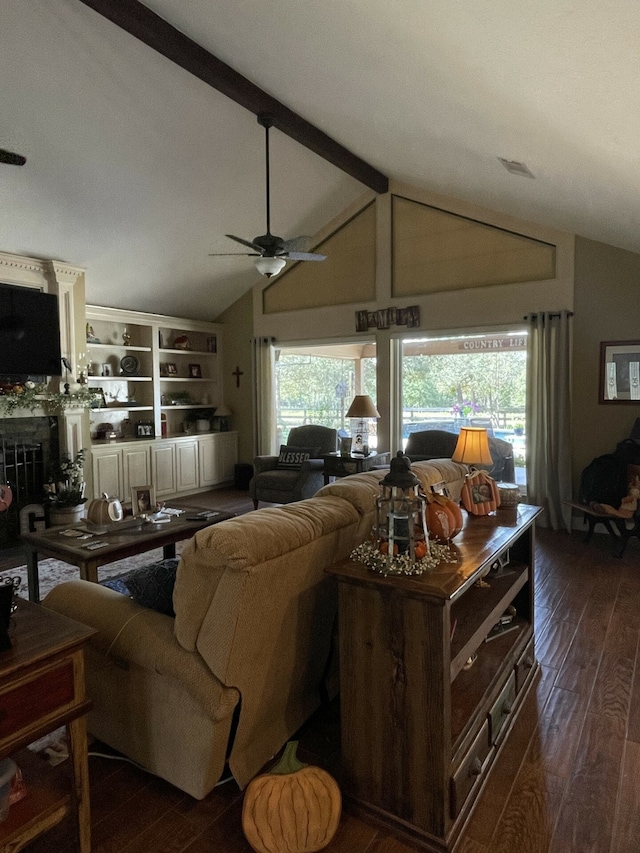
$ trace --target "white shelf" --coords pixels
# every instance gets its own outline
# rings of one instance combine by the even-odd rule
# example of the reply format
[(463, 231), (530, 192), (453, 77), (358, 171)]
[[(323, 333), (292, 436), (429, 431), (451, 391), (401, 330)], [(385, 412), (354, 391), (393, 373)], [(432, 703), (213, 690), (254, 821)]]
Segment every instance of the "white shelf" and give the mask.
[(93, 343), (87, 342), (86, 346), (88, 350), (96, 349), (106, 349), (119, 352), (128, 352), (132, 351), (141, 352), (151, 352), (151, 347), (127, 345), (112, 343)]
[(101, 412), (106, 413), (106, 412), (129, 411), (153, 411), (154, 407), (152, 406), (143, 406), (126, 404), (97, 408), (90, 409), (90, 412)]
[(87, 378), (89, 384), (95, 381), (100, 382), (119, 382), (126, 381), (149, 382), (153, 381), (153, 377), (149, 376), (128, 375), (108, 376), (97, 376), (89, 375)]
[(160, 354), (186, 355), (195, 356), (215, 357), (217, 353), (207, 351), (197, 350), (171, 349), (165, 348), (160, 348), (159, 350)]
[(170, 376), (166, 376), (160, 375), (160, 381), (165, 382), (208, 382), (212, 381), (205, 377), (189, 377), (191, 376), (181, 377), (172, 375)]

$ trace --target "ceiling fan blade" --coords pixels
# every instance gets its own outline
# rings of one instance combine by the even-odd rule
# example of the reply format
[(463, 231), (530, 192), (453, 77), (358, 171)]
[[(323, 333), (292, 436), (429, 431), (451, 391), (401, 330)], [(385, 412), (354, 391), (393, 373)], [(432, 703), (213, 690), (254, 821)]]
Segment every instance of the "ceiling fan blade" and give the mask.
[(26, 163), (26, 157), (0, 148), (0, 162), (7, 164), (21, 166)]
[(231, 234), (226, 234), (225, 236), (243, 245), (258, 251), (262, 254), (262, 248), (258, 245), (252, 242), (236, 236)]
[(282, 256), (291, 260), (298, 261), (322, 261), (326, 260), (327, 256), (321, 254), (301, 252), (289, 252)]
[(283, 241), (283, 251), (289, 252), (292, 251), (298, 251), (303, 252), (309, 250), (313, 239), (307, 235), (301, 235), (296, 237)]
[(252, 253), (246, 253), (235, 252), (231, 253), (209, 253), (208, 256), (215, 256), (220, 257), (224, 256), (247, 257), (261, 257), (261, 253), (254, 252)]

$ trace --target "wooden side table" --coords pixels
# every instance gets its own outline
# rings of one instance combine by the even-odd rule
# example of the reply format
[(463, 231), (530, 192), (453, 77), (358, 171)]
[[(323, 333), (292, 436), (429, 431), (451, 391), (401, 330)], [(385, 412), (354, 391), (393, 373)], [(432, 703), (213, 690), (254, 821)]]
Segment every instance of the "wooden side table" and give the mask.
[(37, 764), (30, 763), (30, 772), (24, 771), (27, 797), (11, 806), (7, 819), (0, 824), (0, 853), (16, 853), (40, 835), (62, 821), (67, 815), (76, 812), (80, 853), (90, 853), (90, 816), (86, 718), (92, 704), (85, 695), (83, 646), (95, 630), (30, 602), (19, 600), (13, 628), (9, 630), (13, 648), (0, 654), (0, 758), (12, 754), (61, 726), (66, 725), (69, 744), (69, 760), (59, 765), (53, 773), (46, 764), (40, 772)]
[(375, 467), (389, 464), (390, 456), (389, 452), (375, 452), (365, 456), (359, 456), (353, 455), (345, 456), (338, 454), (330, 454), (322, 457), (324, 464), (324, 483), (328, 484), (331, 477), (344, 477), (349, 475), (368, 471)]

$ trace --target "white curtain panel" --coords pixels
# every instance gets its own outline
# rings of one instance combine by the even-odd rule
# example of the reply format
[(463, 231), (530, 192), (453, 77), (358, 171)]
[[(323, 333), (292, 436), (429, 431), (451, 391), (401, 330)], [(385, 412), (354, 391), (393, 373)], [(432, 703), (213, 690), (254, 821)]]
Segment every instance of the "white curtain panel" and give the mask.
[(275, 339), (270, 337), (254, 338), (252, 342), (253, 365), (254, 405), (254, 456), (263, 455), (270, 455), (276, 452), (276, 406), (275, 383)]
[(571, 387), (572, 313), (567, 311), (557, 312), (539, 312), (529, 315), (529, 354), (527, 366), (527, 405), (526, 418), (527, 440), (527, 499), (529, 503), (543, 507), (545, 511), (539, 522), (542, 526), (571, 531), (571, 508), (564, 502), (572, 499), (571, 467)]

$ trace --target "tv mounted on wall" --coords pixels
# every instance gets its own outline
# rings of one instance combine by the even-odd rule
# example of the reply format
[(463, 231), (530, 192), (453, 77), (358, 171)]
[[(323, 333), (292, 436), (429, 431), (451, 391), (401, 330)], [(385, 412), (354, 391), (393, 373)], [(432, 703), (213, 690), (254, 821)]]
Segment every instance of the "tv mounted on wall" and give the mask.
[(0, 283), (0, 375), (20, 380), (30, 377), (61, 376), (62, 372), (58, 297), (31, 287), (23, 287)]

